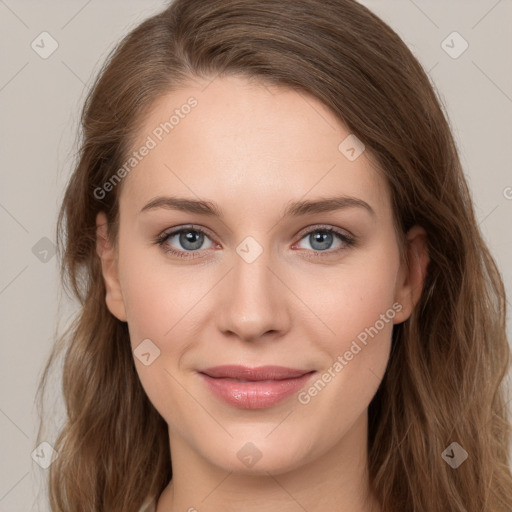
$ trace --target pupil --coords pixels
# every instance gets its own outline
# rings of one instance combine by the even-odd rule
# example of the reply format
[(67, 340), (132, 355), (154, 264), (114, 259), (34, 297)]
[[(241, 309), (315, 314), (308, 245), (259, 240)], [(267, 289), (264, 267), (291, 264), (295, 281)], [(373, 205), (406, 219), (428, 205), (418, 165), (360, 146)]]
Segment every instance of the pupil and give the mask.
[[(194, 231), (187, 231), (181, 233), (180, 240), (181, 245), (187, 250), (194, 250), (200, 248), (202, 244), (202, 234)], [(192, 246), (188, 245), (186, 244), (191, 244)]]
[[(315, 250), (328, 249), (332, 241), (332, 234), (327, 232), (318, 232), (315, 234), (310, 236), (312, 236), (313, 237), (311, 245)], [(321, 246), (315, 248), (314, 244), (317, 243)]]

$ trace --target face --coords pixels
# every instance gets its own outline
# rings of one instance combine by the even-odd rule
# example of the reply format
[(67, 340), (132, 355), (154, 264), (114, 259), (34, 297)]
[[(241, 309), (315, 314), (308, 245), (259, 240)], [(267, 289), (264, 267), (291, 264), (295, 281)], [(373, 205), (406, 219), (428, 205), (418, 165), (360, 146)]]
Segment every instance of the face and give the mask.
[[(269, 88), (232, 76), (194, 84), (159, 99), (140, 128), (136, 150), (141, 158), (123, 179), (120, 201), (120, 224), (116, 249), (99, 240), (109, 310), (120, 320), (127, 321), (137, 371), (146, 394), (168, 424), (172, 455), (186, 452), (227, 471), (279, 473), (310, 463), (329, 453), (340, 453), (365, 435), (367, 408), (381, 381), (389, 358), (393, 325), (408, 318), (417, 296), (420, 271), (407, 269), (401, 261), (387, 184), (372, 162), (369, 152), (350, 151), (350, 132), (317, 99), (286, 89)], [(411, 244), (420, 238), (414, 230), (407, 236)]]

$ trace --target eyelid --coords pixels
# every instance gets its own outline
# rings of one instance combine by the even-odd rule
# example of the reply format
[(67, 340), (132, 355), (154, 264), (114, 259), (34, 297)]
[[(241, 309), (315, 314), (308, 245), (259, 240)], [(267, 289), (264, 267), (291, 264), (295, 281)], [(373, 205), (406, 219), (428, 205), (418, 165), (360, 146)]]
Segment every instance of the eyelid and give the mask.
[(214, 238), (211, 231), (207, 228), (199, 225), (193, 224), (187, 224), (183, 225), (179, 225), (171, 228), (168, 228), (161, 232), (157, 237), (157, 239), (164, 239), (171, 235), (176, 234), (184, 230), (196, 231), (204, 234), (209, 236), (210, 238)]
[[(212, 236), (207, 228), (193, 224), (189, 224), (187, 225), (182, 225), (167, 229), (162, 232), (155, 238), (154, 243), (162, 247), (164, 251), (185, 259), (193, 259), (201, 256), (195, 256), (195, 254), (201, 255), (200, 254), (207, 249), (191, 251), (179, 250), (169, 246), (166, 249), (164, 246), (167, 239), (178, 234), (183, 231), (195, 231), (203, 234), (209, 238), (213, 244), (218, 244)], [(187, 253), (191, 256), (186, 256)]]
[(300, 236), (301, 239), (305, 235), (315, 231), (322, 231), (320, 230), (332, 231), (339, 234), (351, 239), (355, 240), (357, 237), (347, 230), (342, 228), (339, 228), (335, 226), (327, 224), (313, 224), (301, 229), (294, 237)]
[(309, 235), (316, 232), (325, 232), (332, 233), (338, 240), (342, 246), (334, 249), (321, 250), (309, 249), (296, 249), (302, 253), (304, 257), (317, 260), (323, 258), (334, 258), (338, 257), (349, 249), (357, 245), (358, 241), (358, 238), (347, 230), (330, 225), (322, 224), (314, 224), (300, 230), (297, 235), (298, 239), (293, 245), (292, 248), (294, 248), (305, 238)]
[[(339, 237), (338, 239), (344, 244), (344, 247), (322, 251), (312, 249), (312, 250), (301, 249), (301, 251), (314, 254), (312, 256), (333, 256), (355, 244), (357, 241), (357, 237), (345, 229), (340, 228), (327, 224), (312, 224), (301, 229), (298, 233), (294, 235), (294, 238), (299, 237), (292, 247), (296, 246), (305, 236), (318, 231), (325, 231), (333, 233)], [(191, 259), (200, 258), (201, 253), (209, 249), (203, 249), (191, 251), (181, 250), (175, 249), (169, 246), (169, 248), (164, 248), (165, 241), (170, 237), (178, 234), (183, 231), (195, 231), (203, 234), (211, 239), (212, 243), (219, 245), (211, 235), (210, 229), (194, 224), (188, 224), (167, 229), (157, 236), (154, 242), (162, 247), (164, 251), (185, 259)]]
[[(211, 234), (210, 230), (202, 226), (197, 225), (193, 224), (189, 224), (185, 225), (182, 225), (167, 229), (163, 231), (155, 238), (154, 243), (163, 243), (167, 239), (172, 236), (176, 235), (183, 231), (195, 231), (203, 234), (212, 240), (212, 242), (219, 244), (215, 240), (215, 236)], [(198, 251), (192, 251), (195, 252), (200, 252)]]

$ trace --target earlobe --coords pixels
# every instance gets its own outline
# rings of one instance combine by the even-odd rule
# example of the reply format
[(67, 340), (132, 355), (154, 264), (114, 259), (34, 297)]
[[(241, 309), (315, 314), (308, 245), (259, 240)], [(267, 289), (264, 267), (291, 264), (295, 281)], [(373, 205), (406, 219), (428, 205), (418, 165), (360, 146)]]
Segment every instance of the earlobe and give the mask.
[(396, 284), (395, 299), (402, 307), (401, 311), (395, 316), (394, 321), (395, 324), (401, 323), (409, 318), (420, 298), (423, 291), (429, 261), (428, 244), (428, 240), (426, 232), (421, 226), (415, 225), (407, 232), (406, 239), (406, 247), (407, 261), (402, 261)]
[(96, 251), (101, 261), (102, 273), (106, 290), (105, 302), (110, 312), (117, 318), (122, 321), (127, 321), (126, 313), (119, 280), (115, 249), (110, 242), (108, 235), (108, 223), (107, 218), (104, 212), (99, 212), (96, 219)]

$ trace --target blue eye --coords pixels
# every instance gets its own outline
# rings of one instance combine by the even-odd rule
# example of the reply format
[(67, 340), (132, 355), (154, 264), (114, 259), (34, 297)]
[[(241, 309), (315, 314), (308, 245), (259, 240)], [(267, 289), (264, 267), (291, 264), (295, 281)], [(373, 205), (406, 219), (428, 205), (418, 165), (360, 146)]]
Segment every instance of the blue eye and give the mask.
[[(163, 247), (164, 251), (169, 252), (180, 257), (187, 258), (192, 258), (197, 257), (192, 254), (186, 254), (189, 253), (193, 253), (198, 251), (204, 243), (205, 237), (209, 238), (203, 230), (196, 228), (187, 227), (189, 228), (181, 228), (172, 232), (163, 234), (156, 242)], [(171, 241), (176, 238), (183, 250), (176, 249), (170, 245)]]
[[(312, 250), (318, 252), (327, 252), (328, 249), (331, 249), (332, 245), (336, 240), (340, 241), (341, 249), (353, 244), (354, 240), (349, 236), (331, 228), (324, 228), (318, 229), (308, 232), (301, 240), (307, 240)], [(330, 250), (329, 253), (336, 252), (340, 247)]]
[[(201, 257), (200, 251), (208, 249), (212, 247), (213, 243), (205, 231), (197, 227), (183, 227), (170, 232), (164, 233), (157, 238), (156, 243), (161, 246), (164, 251), (180, 258), (191, 259)], [(341, 232), (331, 227), (325, 227), (321, 226), (304, 233), (297, 244), (306, 239), (314, 256), (330, 256), (346, 249), (355, 244), (355, 237), (349, 235)], [(209, 247), (202, 247), (206, 239), (211, 241)], [(332, 245), (337, 239), (340, 245), (332, 250)], [(175, 243), (178, 243), (181, 248), (176, 248)]]

